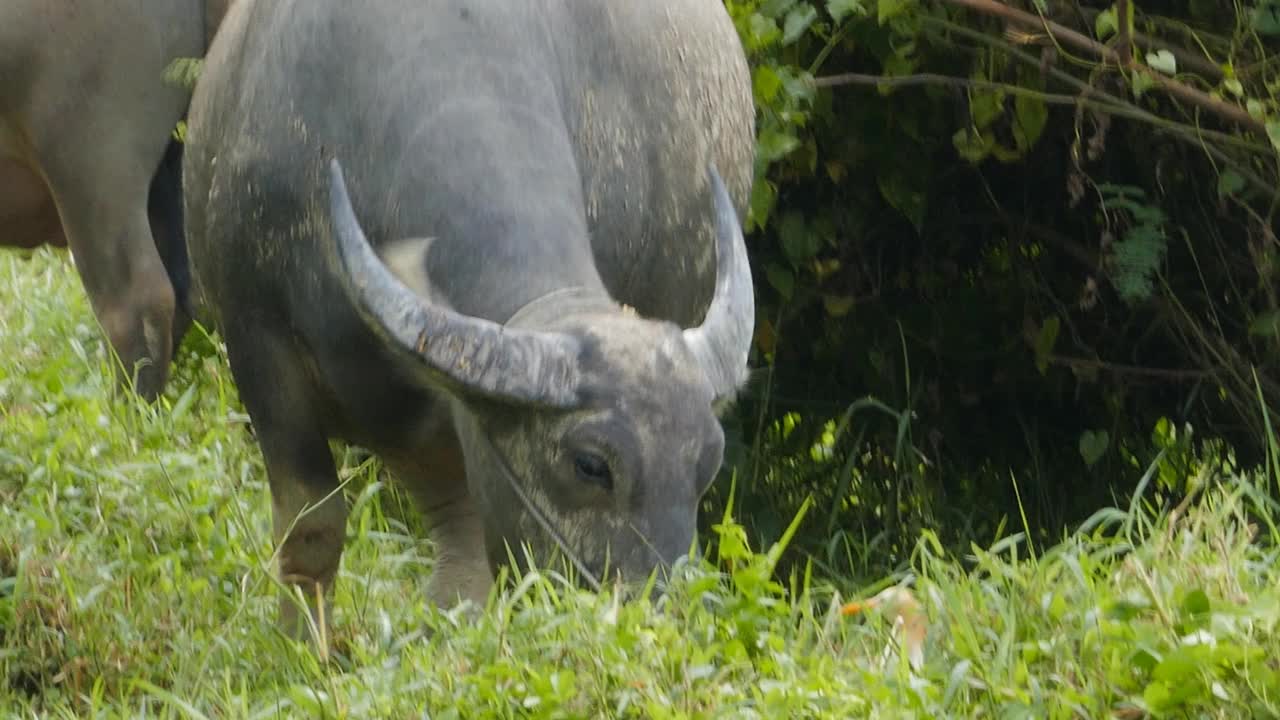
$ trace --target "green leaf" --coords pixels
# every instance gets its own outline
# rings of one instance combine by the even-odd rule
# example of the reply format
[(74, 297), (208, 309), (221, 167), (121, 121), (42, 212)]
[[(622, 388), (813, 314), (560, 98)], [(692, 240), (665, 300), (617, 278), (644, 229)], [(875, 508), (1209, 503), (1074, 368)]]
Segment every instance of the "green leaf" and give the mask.
[(1034, 349), (1036, 366), (1042, 375), (1047, 372), (1048, 364), (1048, 357), (1055, 347), (1060, 328), (1060, 318), (1056, 315), (1052, 315), (1045, 320), (1037, 335)]
[(914, 183), (907, 173), (918, 169), (900, 165), (899, 171), (880, 174), (877, 178), (879, 188), (884, 199), (911, 221), (917, 232), (921, 231), (926, 201), (920, 189), (920, 185)]
[(1132, 90), (1136, 98), (1140, 98), (1145, 92), (1153, 87), (1155, 81), (1145, 72), (1140, 71), (1132, 73)]
[(1167, 249), (1167, 242), (1161, 230), (1147, 225), (1140, 225), (1126, 231), (1124, 239), (1113, 244), (1109, 259), (1112, 271), (1111, 276), (1114, 286), (1126, 303), (1137, 303), (1149, 299), (1154, 290), (1154, 276), (1157, 272)]
[[(915, 71), (917, 64), (917, 60), (905, 53), (900, 52), (891, 55), (884, 60), (882, 64), (883, 71), (886, 76), (898, 76), (909, 75)], [(892, 90), (886, 88), (880, 90), (881, 94), (886, 95)]]
[(1116, 10), (1114, 6), (1098, 14), (1095, 20), (1095, 34), (1099, 40), (1105, 39), (1118, 31), (1118, 23)]
[(1250, 16), (1250, 22), (1254, 31), (1261, 35), (1275, 36), (1280, 34), (1280, 3), (1273, 1), (1269, 2), (1265, 0), (1252, 9)]
[(1081, 435), (1079, 441), (1079, 452), (1087, 466), (1091, 467), (1102, 458), (1109, 446), (1109, 433), (1105, 430), (1086, 430)]
[(203, 58), (193, 57), (177, 57), (164, 69), (162, 76), (166, 83), (188, 90), (194, 88), (203, 68)]
[(1267, 134), (1274, 148), (1278, 151), (1280, 151), (1280, 120), (1268, 120), (1265, 125)]
[(1280, 310), (1273, 310), (1273, 311), (1257, 316), (1250, 324), (1248, 331), (1250, 335), (1261, 336), (1269, 336), (1273, 337), (1280, 333)]
[(753, 76), (753, 91), (758, 101), (765, 104), (771, 103), (777, 96), (779, 91), (782, 87), (782, 80), (771, 66), (767, 65), (756, 66)]
[(1015, 98), (1015, 124), (1013, 129), (1016, 143), (1019, 150), (1026, 151), (1034, 145), (1040, 136), (1047, 121), (1048, 111), (1046, 104), (1041, 99), (1020, 95)]
[(1242, 83), (1236, 78), (1227, 78), (1223, 80), (1223, 87), (1232, 94), (1237, 97), (1242, 97), (1244, 93), (1244, 89)]
[(1146, 55), (1146, 62), (1152, 68), (1167, 75), (1171, 76), (1176, 74), (1176, 59), (1170, 51), (1161, 49)]
[(760, 12), (769, 17), (776, 18), (781, 16), (795, 6), (798, 0), (768, 0), (760, 7)]
[(878, 18), (878, 23), (882, 25), (888, 21), (900, 15), (905, 11), (912, 0), (878, 0), (877, 14)]
[(855, 301), (855, 297), (848, 295), (841, 295), (823, 294), (823, 301), (824, 309), (830, 317), (837, 318), (845, 316), (853, 308)]
[(757, 49), (765, 47), (773, 43), (781, 33), (775, 20), (758, 13), (751, 15), (749, 32), (747, 39), (748, 49)]
[(817, 10), (808, 3), (804, 3), (787, 14), (785, 21), (782, 41), (783, 45), (789, 45), (797, 40), (812, 24), (817, 17)]
[(970, 115), (977, 129), (985, 129), (1004, 113), (1004, 100), (1007, 94), (1002, 90), (980, 91), (975, 90), (970, 95)]
[[(811, 102), (816, 92), (812, 74), (805, 71), (799, 71), (795, 68), (779, 67), (776, 72), (782, 83), (783, 89), (788, 99), (794, 102)], [(792, 113), (793, 117), (801, 115), (798, 113)], [(802, 124), (802, 120), (797, 122)]]
[(1020, 161), (1023, 155), (1018, 151), (1008, 148), (999, 142), (993, 141), (991, 145), (991, 154), (1000, 161), (1006, 163), (1012, 163)]
[(1170, 420), (1166, 417), (1162, 417), (1157, 420), (1152, 432), (1152, 439), (1153, 443), (1157, 448), (1164, 449), (1172, 448), (1176, 442), (1176, 431), (1174, 426)]
[(1201, 674), (1204, 651), (1196, 646), (1183, 646), (1167, 654), (1152, 672), (1153, 679), (1161, 682), (1169, 689), (1169, 694), (1165, 699), (1166, 704), (1174, 706), (1206, 696)]
[(1211, 611), (1211, 603), (1206, 593), (1201, 589), (1198, 588), (1188, 593), (1183, 599), (1182, 604), (1182, 610), (1185, 618), (1189, 620), (1195, 619), (1198, 617), (1208, 615)]
[(959, 155), (972, 164), (976, 164), (985, 158), (991, 149), (991, 140), (970, 128), (962, 128), (952, 135), (952, 143)]
[(798, 266), (815, 256), (820, 249), (821, 239), (807, 226), (803, 214), (798, 211), (790, 211), (783, 215), (780, 221), (778, 231), (780, 240), (787, 258), (793, 265)]
[(785, 300), (789, 301), (792, 297), (794, 292), (795, 280), (793, 273), (788, 269), (774, 263), (768, 263), (765, 269), (767, 278), (769, 282)]
[(862, 4), (861, 0), (827, 0), (826, 7), (828, 12), (836, 22), (840, 22), (847, 16), (851, 14), (861, 16), (866, 14), (866, 9)]
[(1232, 170), (1226, 169), (1219, 175), (1217, 189), (1219, 196), (1225, 196), (1234, 195), (1242, 190), (1245, 185), (1245, 181), (1239, 174)]
[(1150, 604), (1145, 598), (1137, 597), (1115, 599), (1106, 608), (1107, 617), (1121, 623), (1128, 623), (1142, 615), (1150, 609)]
[(759, 177), (753, 184), (751, 195), (747, 230), (762, 229), (767, 225), (773, 209), (776, 198), (776, 188), (772, 183), (763, 177)]
[(1143, 696), (1144, 703), (1150, 708), (1157, 711), (1163, 711), (1170, 701), (1171, 693), (1167, 685), (1161, 682), (1153, 682), (1144, 689)]
[(789, 154), (801, 144), (797, 137), (773, 128), (768, 128), (761, 132), (759, 139), (759, 151), (765, 163), (773, 163)]

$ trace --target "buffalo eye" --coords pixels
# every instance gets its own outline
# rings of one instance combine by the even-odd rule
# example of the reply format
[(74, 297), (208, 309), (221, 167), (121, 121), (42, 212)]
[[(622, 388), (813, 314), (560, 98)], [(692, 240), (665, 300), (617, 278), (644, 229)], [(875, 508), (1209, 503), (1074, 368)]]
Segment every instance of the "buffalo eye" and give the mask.
[(613, 484), (612, 473), (606, 460), (597, 454), (586, 452), (579, 452), (574, 455), (574, 465), (577, 476), (581, 481), (597, 485), (606, 490), (612, 490)]

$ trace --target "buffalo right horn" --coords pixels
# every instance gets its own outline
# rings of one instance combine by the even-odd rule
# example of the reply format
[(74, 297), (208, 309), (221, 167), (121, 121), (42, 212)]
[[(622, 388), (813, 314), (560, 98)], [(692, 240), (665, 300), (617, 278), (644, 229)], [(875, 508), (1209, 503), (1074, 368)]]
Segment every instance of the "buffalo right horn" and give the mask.
[(471, 317), (432, 303), (410, 290), (383, 264), (372, 249), (356, 217), (337, 158), (329, 164), (330, 185), (329, 194), (331, 218), (343, 283), (361, 316), (383, 337), (419, 362), (431, 381), (464, 392), (512, 402), (566, 408), (578, 405), (579, 374), (577, 360), (580, 346), (576, 338), (566, 334), (513, 329), (482, 318)]

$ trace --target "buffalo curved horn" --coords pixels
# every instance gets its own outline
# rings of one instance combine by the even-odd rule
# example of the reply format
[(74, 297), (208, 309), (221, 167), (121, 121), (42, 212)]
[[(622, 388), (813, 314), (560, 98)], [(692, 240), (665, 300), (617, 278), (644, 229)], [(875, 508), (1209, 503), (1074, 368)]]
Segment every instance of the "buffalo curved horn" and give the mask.
[(694, 353), (711, 383), (717, 398), (732, 396), (747, 379), (748, 371), (747, 363), (755, 322), (754, 290), (743, 233), (730, 196), (715, 166), (709, 166), (710, 183), (714, 206), (717, 274), (714, 294), (701, 326), (683, 331), (685, 341)]
[(431, 381), (457, 391), (510, 402), (568, 408), (578, 405), (578, 341), (570, 335), (514, 329), (434, 304), (410, 290), (381, 261), (371, 247), (357, 219), (348, 194), (340, 164), (336, 158), (329, 163), (329, 198), (331, 218), (343, 284), (361, 316), (385, 339), (415, 359)]

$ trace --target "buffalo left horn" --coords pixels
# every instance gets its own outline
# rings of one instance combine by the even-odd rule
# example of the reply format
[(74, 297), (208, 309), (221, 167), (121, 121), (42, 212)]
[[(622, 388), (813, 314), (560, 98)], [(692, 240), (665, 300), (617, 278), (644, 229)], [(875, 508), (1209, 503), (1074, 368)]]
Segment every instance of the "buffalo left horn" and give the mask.
[(714, 294), (701, 326), (684, 330), (684, 337), (711, 383), (717, 398), (731, 397), (748, 377), (747, 361), (755, 322), (753, 283), (743, 233), (728, 192), (715, 166), (711, 164), (709, 172), (715, 219), (717, 277)]

